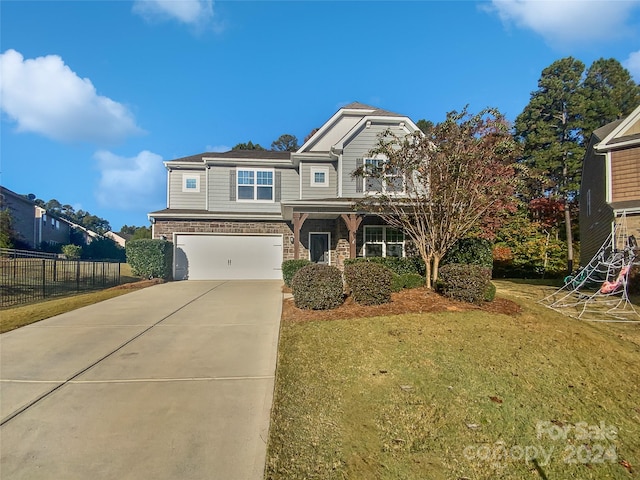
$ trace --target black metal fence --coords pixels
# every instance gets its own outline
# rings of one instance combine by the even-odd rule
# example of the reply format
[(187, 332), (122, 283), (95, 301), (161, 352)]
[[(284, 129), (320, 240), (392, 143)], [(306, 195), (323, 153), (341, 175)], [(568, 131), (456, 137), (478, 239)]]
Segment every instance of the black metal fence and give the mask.
[(52, 258), (21, 257), (16, 254), (6, 255), (6, 251), (0, 258), (0, 307), (14, 306), (50, 297), (85, 291), (102, 289), (120, 284), (120, 262), (71, 260)]

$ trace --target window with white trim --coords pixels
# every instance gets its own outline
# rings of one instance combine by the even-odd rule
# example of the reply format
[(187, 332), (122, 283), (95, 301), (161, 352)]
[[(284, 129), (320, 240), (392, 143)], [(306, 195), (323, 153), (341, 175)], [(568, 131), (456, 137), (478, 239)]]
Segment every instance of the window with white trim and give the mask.
[(405, 257), (405, 242), (404, 235), (402, 231), (388, 226), (364, 226), (364, 257)]
[(183, 174), (182, 181), (182, 192), (200, 192), (200, 179), (199, 175), (187, 174)]
[(236, 178), (237, 188), (237, 201), (251, 201), (274, 202), (274, 169), (257, 169), (237, 168)]
[(310, 167), (310, 187), (329, 187), (329, 167)]
[(404, 185), (404, 177), (397, 169), (385, 168), (386, 159), (382, 158), (364, 158), (365, 171), (364, 180), (364, 191), (368, 193), (403, 194), (405, 190)]

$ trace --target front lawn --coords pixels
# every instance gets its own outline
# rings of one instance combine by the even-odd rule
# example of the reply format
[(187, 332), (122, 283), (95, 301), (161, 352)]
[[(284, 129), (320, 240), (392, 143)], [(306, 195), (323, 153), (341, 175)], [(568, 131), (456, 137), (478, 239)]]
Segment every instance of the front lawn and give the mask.
[(515, 301), (523, 311), (507, 314), (478, 310), (461, 311), (456, 305), (434, 313), (388, 314), (376, 317), (340, 319), (296, 319), (286, 307), (281, 332), (275, 398), (269, 442), (266, 479), (520, 479), (531, 478), (568, 479), (637, 478), (640, 467), (640, 324), (592, 324), (568, 318), (534, 303), (551, 287), (524, 285), (497, 280), (499, 296)]

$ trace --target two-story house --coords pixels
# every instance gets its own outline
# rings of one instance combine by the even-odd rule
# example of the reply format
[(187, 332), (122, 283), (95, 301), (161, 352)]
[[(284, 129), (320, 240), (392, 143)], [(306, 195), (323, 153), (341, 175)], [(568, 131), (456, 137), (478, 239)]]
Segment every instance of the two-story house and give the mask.
[(48, 212), (34, 203), (33, 197), (18, 194), (0, 185), (0, 194), (2, 198), (2, 207), (8, 210), (11, 218), (12, 226), (18, 237), (18, 248), (37, 249), (44, 243), (55, 244), (68, 244), (70, 240), (71, 226), (69, 221)]
[(620, 222), (623, 215), (628, 234), (640, 241), (640, 105), (626, 118), (608, 124), (594, 131), (584, 159), (580, 195), (580, 221), (581, 263), (584, 266), (590, 261), (610, 235), (616, 221)]
[(392, 177), (383, 181), (351, 176), (362, 164), (374, 164), (381, 160), (368, 157), (382, 133), (389, 129), (397, 135), (409, 134), (418, 131), (416, 124), (406, 116), (353, 102), (341, 108), (295, 152), (261, 151), (253, 150), (203, 153), (165, 162), (167, 173), (167, 209), (148, 213), (153, 226), (153, 238), (164, 238), (174, 243), (174, 279), (281, 279), (282, 260), (302, 258), (343, 268), (343, 260), (359, 256), (406, 256), (405, 241), (402, 233), (383, 224), (379, 218), (355, 211), (354, 206), (359, 198), (376, 192), (402, 189), (402, 181)]

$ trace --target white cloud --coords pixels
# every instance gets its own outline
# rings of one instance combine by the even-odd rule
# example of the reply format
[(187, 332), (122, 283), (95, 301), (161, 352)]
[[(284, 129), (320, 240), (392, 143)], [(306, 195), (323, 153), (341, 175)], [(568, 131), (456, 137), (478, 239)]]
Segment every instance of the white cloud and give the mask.
[(0, 55), (0, 88), (1, 108), (9, 118), (17, 124), (17, 130), (23, 132), (35, 132), (58, 141), (86, 141), (101, 144), (110, 144), (129, 136), (141, 133), (131, 112), (123, 105), (104, 96), (98, 95), (94, 86), (88, 78), (81, 78), (64, 63), (60, 56), (50, 55), (33, 59), (26, 59), (16, 50), (8, 50)]
[(532, 30), (543, 37), (547, 42), (555, 47), (610, 40), (623, 37), (633, 32), (631, 28), (626, 24), (632, 10), (640, 5), (639, 0), (614, 1), (588, 0), (492, 0), (492, 8), (487, 9), (497, 13), (502, 21), (507, 25), (514, 24), (518, 27)]
[(143, 17), (148, 21), (161, 21), (173, 19), (185, 24), (200, 26), (209, 22), (213, 17), (213, 0), (135, 0), (133, 7), (133, 12)]
[(636, 82), (640, 82), (640, 49), (638, 51), (631, 53), (627, 59), (623, 64), (625, 68), (629, 71)]
[(93, 155), (98, 162), (98, 167), (101, 174), (96, 197), (100, 205), (122, 210), (135, 210), (156, 208), (163, 203), (163, 199), (166, 182), (166, 172), (161, 156), (145, 150), (134, 157), (129, 158), (116, 155), (108, 151), (100, 150)]

